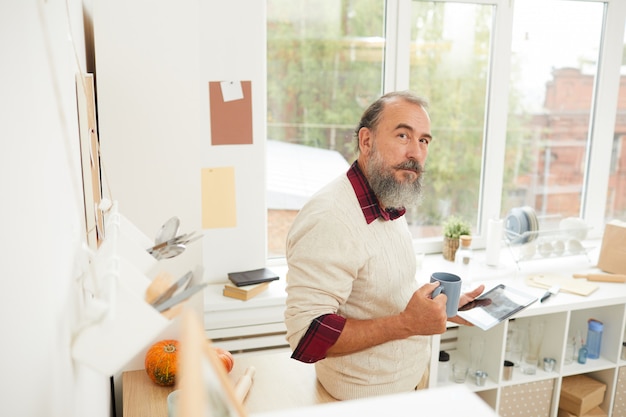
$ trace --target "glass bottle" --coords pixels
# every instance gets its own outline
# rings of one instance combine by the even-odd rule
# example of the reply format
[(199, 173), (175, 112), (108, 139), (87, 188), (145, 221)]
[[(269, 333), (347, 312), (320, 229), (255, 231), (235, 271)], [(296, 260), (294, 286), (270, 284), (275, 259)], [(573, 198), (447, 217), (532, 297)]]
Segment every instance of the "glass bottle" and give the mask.
[(439, 351), (438, 374), (438, 384), (442, 384), (447, 382), (449, 377), (449, 365), (450, 355), (444, 351)]
[(581, 364), (585, 364), (587, 360), (588, 351), (586, 345), (585, 347), (584, 342), (583, 340), (583, 344), (580, 349), (578, 353), (578, 363)]
[(567, 365), (571, 364), (574, 360), (578, 353), (576, 350), (576, 341), (575, 337), (570, 337), (567, 342), (565, 356), (564, 360), (564, 364)]
[(471, 250), (472, 237), (468, 235), (461, 235), (459, 239), (460, 240), (460, 244), (455, 255), (455, 262), (460, 265), (469, 265), (472, 259), (472, 248)]
[(602, 334), (603, 332), (603, 324), (601, 321), (594, 319), (588, 319), (588, 326), (587, 341), (586, 346), (588, 351), (587, 354), (589, 359), (598, 359), (600, 356)]
[(473, 255), (471, 247), (472, 237), (468, 235), (461, 235), (459, 239), (460, 240), (460, 244), (455, 254), (455, 262), (456, 266), (455, 268), (457, 273), (461, 278), (463, 282), (463, 287), (469, 289), (471, 281), (471, 267)]

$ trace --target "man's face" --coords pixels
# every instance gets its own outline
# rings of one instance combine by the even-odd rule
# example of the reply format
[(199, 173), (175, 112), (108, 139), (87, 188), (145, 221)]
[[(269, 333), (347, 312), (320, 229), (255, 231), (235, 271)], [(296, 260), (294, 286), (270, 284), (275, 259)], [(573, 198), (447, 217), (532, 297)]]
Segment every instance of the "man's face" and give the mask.
[(359, 135), (361, 150), (359, 162), (373, 190), (384, 208), (404, 208), (417, 205), (419, 201), (421, 188), (421, 179), (428, 151), (428, 145), (432, 138), (430, 131), (430, 120), (427, 113), (421, 106), (399, 99), (386, 105), (382, 113), (380, 121), (375, 131), (363, 128)]

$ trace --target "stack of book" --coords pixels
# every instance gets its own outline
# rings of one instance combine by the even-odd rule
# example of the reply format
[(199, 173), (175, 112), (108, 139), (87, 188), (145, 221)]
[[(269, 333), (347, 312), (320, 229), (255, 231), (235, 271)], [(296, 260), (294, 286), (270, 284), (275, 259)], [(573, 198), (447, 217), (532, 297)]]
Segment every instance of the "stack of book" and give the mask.
[(223, 291), (223, 295), (229, 297), (238, 299), (246, 301), (256, 296), (266, 290), (269, 286), (269, 282), (264, 282), (262, 283), (256, 284), (240, 287), (238, 287), (230, 283), (225, 283)]
[(228, 277), (231, 282), (225, 284), (223, 291), (223, 295), (229, 297), (245, 301), (250, 299), (267, 290), (271, 281), (278, 280), (279, 276), (267, 268), (260, 269), (230, 273), (229, 272)]

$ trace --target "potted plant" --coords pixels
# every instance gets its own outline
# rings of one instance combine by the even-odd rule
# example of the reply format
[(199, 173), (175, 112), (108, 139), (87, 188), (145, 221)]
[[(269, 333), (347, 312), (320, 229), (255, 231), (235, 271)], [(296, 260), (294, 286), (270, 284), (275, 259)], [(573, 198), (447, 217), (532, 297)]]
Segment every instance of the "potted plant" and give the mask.
[(459, 239), (461, 235), (471, 235), (471, 225), (460, 217), (452, 215), (443, 223), (443, 233), (444, 235), (442, 252), (444, 259), (451, 261), (455, 261), (455, 254), (459, 246)]

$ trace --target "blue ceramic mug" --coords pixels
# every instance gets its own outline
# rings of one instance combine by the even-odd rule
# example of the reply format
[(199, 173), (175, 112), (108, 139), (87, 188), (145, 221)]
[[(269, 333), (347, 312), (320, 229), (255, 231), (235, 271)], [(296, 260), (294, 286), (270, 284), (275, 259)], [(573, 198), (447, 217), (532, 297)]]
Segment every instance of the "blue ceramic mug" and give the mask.
[(438, 282), (441, 284), (432, 292), (432, 298), (433, 298), (442, 293), (447, 296), (446, 309), (447, 318), (453, 317), (457, 315), (462, 283), (461, 278), (457, 275), (446, 272), (435, 272), (431, 274), (430, 282)]

